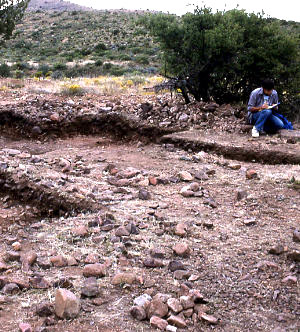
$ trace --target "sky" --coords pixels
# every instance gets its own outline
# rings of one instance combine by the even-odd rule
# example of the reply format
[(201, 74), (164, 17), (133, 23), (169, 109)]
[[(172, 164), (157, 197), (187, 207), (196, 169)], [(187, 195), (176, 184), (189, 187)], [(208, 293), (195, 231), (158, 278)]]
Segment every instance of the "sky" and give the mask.
[(134, 10), (140, 9), (147, 10), (153, 10), (173, 13), (181, 15), (189, 11), (193, 11), (193, 4), (201, 7), (204, 3), (208, 7), (210, 7), (214, 10), (232, 9), (239, 5), (239, 9), (244, 9), (248, 12), (261, 12), (262, 10), (269, 16), (287, 20), (300, 21), (300, 0), (238, 0), (206, 0), (205, 2), (201, 1), (185, 0), (178, 1), (170, 0), (157, 0), (145, 1), (129, 0), (125, 1), (115, 0), (104, 1), (98, 0), (68, 0), (71, 2), (98, 9), (120, 9), (122, 8)]

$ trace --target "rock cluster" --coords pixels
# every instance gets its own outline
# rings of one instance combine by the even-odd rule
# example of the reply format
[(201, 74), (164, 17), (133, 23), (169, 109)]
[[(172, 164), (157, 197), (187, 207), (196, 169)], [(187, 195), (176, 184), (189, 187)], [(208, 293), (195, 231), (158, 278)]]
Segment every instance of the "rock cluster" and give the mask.
[(218, 324), (219, 320), (214, 316), (209, 314), (210, 310), (207, 304), (208, 302), (198, 290), (182, 287), (175, 298), (173, 295), (158, 293), (152, 297), (148, 294), (144, 294), (134, 299), (134, 305), (131, 307), (130, 312), (133, 317), (138, 320), (149, 320), (151, 326), (163, 331), (177, 331), (177, 328), (181, 329), (185, 329), (199, 321), (206, 322), (213, 325)]

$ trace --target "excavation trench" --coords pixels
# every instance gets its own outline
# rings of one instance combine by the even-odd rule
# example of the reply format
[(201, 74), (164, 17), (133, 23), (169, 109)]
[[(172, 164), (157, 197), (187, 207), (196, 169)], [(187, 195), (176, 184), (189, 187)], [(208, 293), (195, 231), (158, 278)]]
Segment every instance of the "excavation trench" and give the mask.
[(69, 119), (63, 119), (59, 121), (52, 121), (47, 118), (33, 118), (28, 115), (18, 113), (12, 110), (0, 112), (0, 122), (1, 130), (11, 135), (16, 135), (28, 138), (42, 138), (51, 135), (62, 137), (70, 136), (78, 134), (89, 135), (94, 135), (108, 133), (118, 139), (129, 138), (129, 139), (136, 138), (142, 139), (150, 141), (154, 141), (159, 137), (177, 131), (177, 128), (160, 128), (156, 126), (147, 124), (136, 118), (131, 117), (126, 114), (114, 112), (106, 113), (77, 115)]
[[(90, 135), (102, 135), (107, 133), (118, 140), (129, 139), (137, 139), (147, 142), (157, 142), (163, 145), (170, 144), (178, 148), (194, 152), (202, 151), (215, 153), (230, 159), (242, 161), (253, 161), (268, 164), (300, 164), (299, 143), (286, 145), (282, 143), (275, 145), (267, 145), (262, 143), (250, 142), (246, 136), (237, 136), (209, 134), (204, 134), (200, 131), (191, 130), (186, 132), (177, 132), (178, 128), (165, 129), (147, 124), (125, 114), (113, 112), (107, 113), (76, 115), (71, 118), (58, 121), (51, 121), (47, 118), (35, 117), (9, 110), (0, 112), (0, 124), (1, 132), (11, 137), (37, 139), (43, 141), (49, 136), (53, 135), (60, 138), (77, 134)], [(104, 208), (99, 201), (89, 197), (79, 197), (69, 192), (56, 190), (57, 188), (25, 173), (19, 172), (18, 168), (0, 160), (0, 192), (10, 195), (14, 199), (27, 204), (37, 206), (41, 214), (52, 217), (64, 214), (74, 214), (87, 211), (94, 211)], [(19, 161), (12, 160), (14, 164)]]
[(219, 155), (223, 155), (225, 158), (242, 161), (251, 162), (253, 161), (261, 163), (273, 165), (278, 164), (300, 164), (300, 150), (299, 143), (292, 144), (288, 144), (284, 142), (277, 144), (277, 142), (271, 141), (264, 145), (259, 141), (249, 141), (246, 136), (239, 140), (236, 138), (228, 135), (218, 136), (212, 134), (206, 135), (199, 131), (191, 131), (171, 134), (161, 137), (160, 143), (165, 144), (171, 144), (178, 148), (181, 148), (188, 151), (198, 152), (202, 151), (215, 153)]
[(96, 211), (102, 209), (102, 205), (85, 198), (78, 199), (72, 195), (68, 195), (65, 193), (61, 193), (54, 188), (48, 187), (41, 183), (37, 183), (25, 176), (20, 177), (15, 173), (9, 171), (7, 165), (0, 163), (0, 180), (1, 192), (9, 195), (13, 199), (22, 203), (38, 208), (40, 216), (55, 217), (67, 214), (76, 214), (81, 212)]

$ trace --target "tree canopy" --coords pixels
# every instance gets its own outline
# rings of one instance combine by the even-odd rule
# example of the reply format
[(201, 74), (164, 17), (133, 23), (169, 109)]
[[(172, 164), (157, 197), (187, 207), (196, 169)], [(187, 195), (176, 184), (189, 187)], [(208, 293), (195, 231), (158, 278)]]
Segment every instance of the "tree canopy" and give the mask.
[(15, 27), (15, 24), (22, 18), (27, 7), (28, 6), (29, 0), (0, 0), (0, 43), (2, 43), (10, 38)]
[(277, 20), (266, 18), (261, 14), (250, 14), (238, 9), (213, 13), (210, 8), (196, 8), (193, 13), (188, 13), (180, 17), (169, 14), (149, 14), (141, 19), (140, 23), (147, 26), (160, 45), (163, 52), (163, 59), (162, 74), (168, 77), (176, 78), (187, 102), (189, 102), (191, 94), (196, 100), (207, 101), (211, 99), (222, 103), (226, 102), (245, 101), (249, 96), (250, 92), (259, 85), (263, 78), (271, 78), (275, 81), (277, 90), (294, 95), (299, 92), (300, 73), (299, 50), (299, 36), (282, 28)]

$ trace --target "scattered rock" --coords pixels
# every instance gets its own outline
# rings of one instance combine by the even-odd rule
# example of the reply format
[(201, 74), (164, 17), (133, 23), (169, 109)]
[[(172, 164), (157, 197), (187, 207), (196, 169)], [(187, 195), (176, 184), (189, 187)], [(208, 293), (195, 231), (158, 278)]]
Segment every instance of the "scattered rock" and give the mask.
[(152, 316), (150, 319), (150, 323), (151, 327), (162, 330), (162, 332), (163, 330), (164, 332), (168, 325), (168, 322), (165, 320), (161, 318), (156, 316)]
[(166, 327), (166, 331), (169, 332), (177, 332), (177, 328), (175, 326), (169, 325)]
[(152, 248), (150, 251), (150, 253), (151, 257), (156, 258), (163, 259), (165, 256), (165, 252), (160, 248)]
[(148, 294), (144, 294), (140, 295), (141, 296), (135, 298), (133, 302), (135, 306), (144, 307), (146, 303), (152, 300), (152, 297)]
[(174, 278), (180, 280), (185, 279), (189, 279), (190, 275), (191, 277), (191, 273), (190, 271), (180, 270), (176, 270), (174, 273)]
[(203, 320), (213, 325), (219, 324), (218, 323), (218, 319), (211, 315), (201, 312), (200, 311), (198, 316), (200, 320)]
[(206, 205), (208, 205), (213, 208), (217, 208), (218, 205), (217, 204), (213, 198), (208, 198), (204, 199), (203, 203)]
[(190, 190), (192, 190), (194, 192), (198, 192), (200, 190), (200, 186), (198, 182), (194, 182), (189, 185)]
[(153, 176), (149, 176), (148, 178), (149, 180), (149, 184), (155, 186), (158, 184), (157, 178)]
[(282, 280), (283, 283), (288, 284), (296, 284), (297, 282), (297, 277), (295, 276), (288, 276), (283, 279)]
[(106, 274), (106, 266), (103, 264), (98, 263), (94, 264), (89, 264), (84, 267), (83, 271), (83, 275), (86, 277), (104, 277)]
[(36, 262), (37, 258), (37, 254), (34, 252), (30, 252), (26, 254), (22, 257), (22, 268), (24, 271), (28, 271), (31, 266)]
[(133, 306), (130, 310), (130, 315), (131, 313), (132, 317), (140, 321), (141, 321), (147, 318), (146, 312), (144, 308), (141, 306)]
[(126, 227), (122, 226), (118, 227), (115, 231), (115, 236), (120, 237), (125, 236), (129, 236), (130, 234), (130, 233)]
[(47, 258), (40, 258), (38, 257), (36, 262), (39, 267), (45, 270), (50, 269), (51, 265), (50, 260)]
[(247, 198), (248, 194), (246, 190), (238, 190), (237, 194), (236, 195), (236, 200), (239, 201), (245, 199), (243, 198)]
[(32, 288), (37, 289), (46, 289), (50, 288), (51, 285), (50, 284), (43, 276), (37, 276), (30, 279), (30, 284)]
[(16, 261), (20, 261), (21, 256), (19, 252), (15, 251), (7, 251), (4, 256), (3, 260), (6, 262)]
[(273, 262), (267, 261), (260, 261), (257, 265), (256, 263), (256, 268), (260, 269), (258, 270), (263, 270), (267, 268), (279, 269), (279, 265)]
[(151, 199), (151, 195), (150, 192), (145, 189), (141, 188), (143, 189), (140, 189), (138, 195), (139, 199), (144, 200), (149, 200)]
[(49, 302), (43, 302), (39, 304), (38, 304), (36, 308), (36, 314), (41, 317), (46, 317), (50, 316), (54, 313), (54, 309), (53, 305)]
[(83, 285), (81, 289), (81, 295), (84, 297), (95, 297), (99, 295), (99, 289), (98, 285), (97, 280), (95, 277), (90, 277), (86, 279), (85, 278)]
[(193, 308), (194, 306), (194, 301), (192, 297), (190, 296), (181, 296), (180, 298), (180, 302), (185, 310), (188, 309)]
[(21, 323), (20, 322), (19, 327), (20, 332), (33, 332), (31, 325), (27, 323)]
[(296, 242), (300, 242), (300, 231), (299, 230), (295, 230), (293, 233), (293, 241)]
[(111, 285), (129, 284), (133, 284), (137, 279), (136, 275), (134, 273), (126, 272), (121, 272), (116, 274), (115, 274), (111, 282), (113, 284)]
[(15, 251), (20, 251), (21, 249), (21, 243), (17, 241), (13, 243), (12, 242), (12, 246)]
[(254, 169), (248, 169), (246, 172), (246, 178), (250, 180), (251, 179), (256, 179), (258, 178), (258, 174), (257, 173)]
[(270, 247), (269, 253), (275, 255), (279, 255), (283, 253), (284, 252), (284, 248), (283, 246), (279, 244), (280, 245), (275, 246), (271, 248)]
[(174, 325), (179, 328), (186, 328), (187, 326), (187, 325), (184, 319), (178, 316), (171, 315), (167, 320), (168, 323), (172, 325)]
[(55, 312), (58, 317), (67, 319), (71, 319), (77, 317), (79, 313), (80, 309), (80, 300), (70, 291), (66, 289), (57, 289), (55, 295)]
[(201, 171), (199, 171), (194, 174), (194, 175), (197, 180), (200, 180), (205, 181), (209, 179), (209, 176), (205, 173), (207, 172)]
[(40, 135), (42, 132), (41, 128), (38, 126), (34, 126), (31, 131), (33, 135)]
[(191, 173), (190, 173), (186, 171), (182, 171), (178, 173), (179, 178), (183, 181), (192, 181), (194, 178)]
[(184, 197), (193, 197), (194, 195), (194, 191), (190, 189), (190, 186), (185, 186), (180, 190), (180, 194)]
[(193, 300), (195, 304), (203, 304), (208, 302), (204, 297), (201, 292), (195, 289), (193, 289), (189, 291), (189, 296), (192, 297)]
[(213, 222), (209, 220), (205, 220), (203, 223), (203, 226), (207, 228), (208, 229), (212, 229), (214, 226)]
[(185, 243), (177, 243), (177, 244), (172, 247), (174, 248), (172, 248), (176, 255), (183, 257), (187, 257), (189, 256), (191, 251), (189, 246)]
[(63, 267), (67, 266), (68, 262), (67, 264), (67, 259), (61, 255), (56, 255), (58, 256), (54, 256), (50, 258), (50, 262), (51, 262), (53, 266), (58, 267)]
[(186, 234), (186, 225), (182, 223), (180, 223), (176, 225), (175, 230), (175, 235), (182, 237), (184, 237)]
[(147, 309), (147, 316), (149, 319), (153, 316), (157, 316), (162, 318), (166, 316), (168, 313), (168, 308), (167, 304), (163, 302), (159, 299), (153, 299), (150, 303)]
[(73, 236), (82, 237), (86, 237), (88, 234), (88, 230), (86, 226), (84, 225), (82, 225), (72, 229), (72, 232)]
[(56, 113), (52, 113), (50, 116), (50, 120), (57, 122), (60, 121), (60, 117), (58, 113), (54, 112)]
[(9, 283), (5, 285), (2, 289), (2, 293), (8, 295), (15, 295), (20, 292), (20, 289), (17, 284), (13, 283)]
[(144, 259), (143, 263), (145, 267), (150, 268), (163, 267), (164, 265), (163, 261), (159, 260), (161, 259), (157, 259), (155, 258), (152, 257)]
[(3, 272), (9, 269), (8, 265), (7, 265), (4, 263), (0, 261), (0, 272)]
[(245, 226), (252, 226), (256, 224), (258, 222), (254, 219), (245, 219), (243, 222)]
[(237, 170), (241, 169), (241, 164), (229, 164), (228, 167), (233, 170)]
[(296, 250), (293, 251), (289, 253), (288, 252), (287, 258), (296, 262), (300, 262), (300, 251)]
[(178, 299), (174, 298), (170, 298), (169, 300), (168, 298), (167, 304), (170, 310), (171, 310), (176, 314), (177, 314), (183, 310), (183, 307)]
[(173, 260), (174, 261), (170, 261), (168, 268), (169, 270), (173, 272), (177, 270), (185, 270), (185, 266), (184, 265), (181, 261)]

